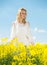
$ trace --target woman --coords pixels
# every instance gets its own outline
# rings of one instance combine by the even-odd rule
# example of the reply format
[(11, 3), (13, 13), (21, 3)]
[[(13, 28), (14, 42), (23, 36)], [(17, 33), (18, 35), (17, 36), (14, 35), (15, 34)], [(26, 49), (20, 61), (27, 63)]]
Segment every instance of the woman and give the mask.
[(13, 22), (12, 27), (11, 35), (11, 39), (13, 39), (17, 37), (20, 43), (21, 42), (25, 44), (25, 45), (29, 45), (30, 43), (33, 44), (33, 38), (31, 34), (30, 26), (29, 22), (26, 21), (27, 12), (26, 9), (22, 8), (18, 10), (17, 18), (15, 22)]

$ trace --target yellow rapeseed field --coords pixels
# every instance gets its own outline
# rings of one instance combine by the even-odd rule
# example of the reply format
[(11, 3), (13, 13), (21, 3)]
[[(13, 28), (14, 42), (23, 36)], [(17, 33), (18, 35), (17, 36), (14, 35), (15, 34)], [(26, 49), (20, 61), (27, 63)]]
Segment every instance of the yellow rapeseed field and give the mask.
[[(27, 46), (26, 46), (22, 43), (17, 41), (19, 40), (16, 38), (12, 40), (11, 39), (8, 43), (7, 40), (8, 42), (8, 38), (2, 38), (0, 44), (0, 65), (47, 65), (47, 44), (41, 44), (40, 42), (36, 42), (35, 45), (31, 45), (31, 44)], [(3, 44), (4, 43), (6, 44)]]

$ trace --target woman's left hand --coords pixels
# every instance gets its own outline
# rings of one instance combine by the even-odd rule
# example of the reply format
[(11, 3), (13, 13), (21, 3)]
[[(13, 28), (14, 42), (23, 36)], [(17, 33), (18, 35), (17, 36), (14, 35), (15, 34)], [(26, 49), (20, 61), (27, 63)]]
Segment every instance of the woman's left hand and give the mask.
[(30, 42), (32, 43), (30, 44), (34, 46), (36, 44), (34, 42)]

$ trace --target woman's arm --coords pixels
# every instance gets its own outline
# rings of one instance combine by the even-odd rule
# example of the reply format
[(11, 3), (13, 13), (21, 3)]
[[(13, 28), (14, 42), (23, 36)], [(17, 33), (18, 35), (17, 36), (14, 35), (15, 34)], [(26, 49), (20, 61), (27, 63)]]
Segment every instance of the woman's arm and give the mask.
[(29, 40), (29, 41), (33, 46), (34, 44), (34, 42), (33, 37), (31, 33), (30, 24), (31, 23), (27, 22), (27, 36)]
[(15, 38), (15, 23), (12, 23), (11, 34), (10, 38), (13, 39)]

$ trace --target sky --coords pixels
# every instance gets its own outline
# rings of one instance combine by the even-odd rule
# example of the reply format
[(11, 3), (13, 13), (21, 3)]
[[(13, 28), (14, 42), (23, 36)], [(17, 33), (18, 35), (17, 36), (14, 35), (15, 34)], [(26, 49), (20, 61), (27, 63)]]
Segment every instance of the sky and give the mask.
[(0, 38), (2, 38), (6, 37), (10, 38), (11, 30), (12, 22), (16, 20), (17, 12), (18, 14), (18, 9), (24, 7), (22, 8), (26, 8), (27, 12), (27, 21), (31, 22), (30, 23), (31, 32), (33, 36), (34, 41), (36, 42), (47, 43), (47, 0), (0, 0)]

